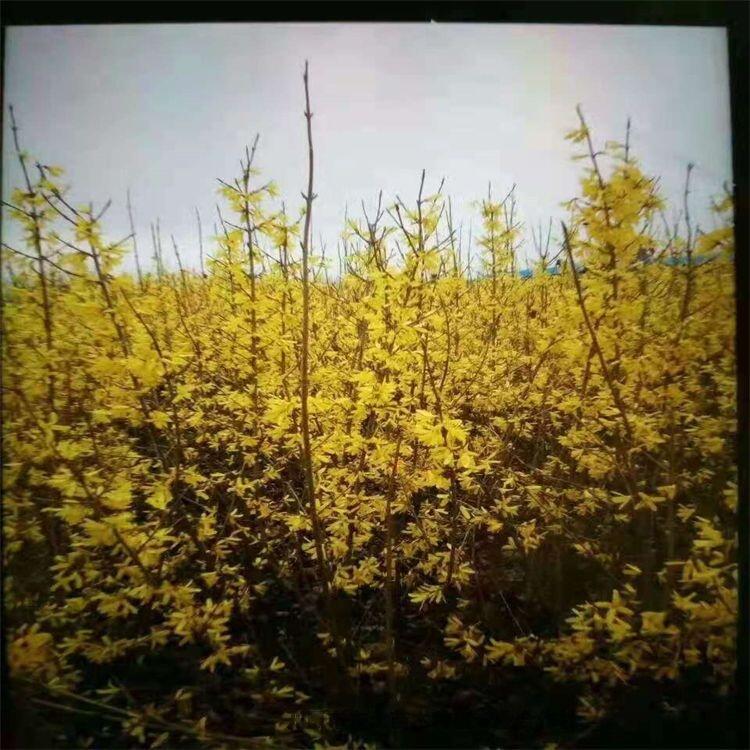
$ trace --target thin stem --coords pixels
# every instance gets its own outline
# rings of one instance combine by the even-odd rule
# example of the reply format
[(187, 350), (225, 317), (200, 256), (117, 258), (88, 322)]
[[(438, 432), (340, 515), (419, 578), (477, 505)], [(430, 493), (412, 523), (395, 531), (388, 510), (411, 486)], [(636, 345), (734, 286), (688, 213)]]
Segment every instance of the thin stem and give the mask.
[(307, 501), (315, 539), (316, 555), (320, 578), (326, 592), (329, 592), (329, 578), (324, 554), (322, 533), (317, 506), (310, 433), (309, 402), (310, 311), (309, 254), (312, 207), (315, 196), (313, 192), (314, 178), (314, 156), (311, 124), (312, 114), (310, 110), (308, 64), (306, 60), (303, 78), (305, 91), (308, 152), (308, 179), (307, 192), (305, 196), (306, 208), (302, 247), (302, 285), (303, 299), (302, 322), (301, 371), (301, 425), (303, 448), (303, 456)]

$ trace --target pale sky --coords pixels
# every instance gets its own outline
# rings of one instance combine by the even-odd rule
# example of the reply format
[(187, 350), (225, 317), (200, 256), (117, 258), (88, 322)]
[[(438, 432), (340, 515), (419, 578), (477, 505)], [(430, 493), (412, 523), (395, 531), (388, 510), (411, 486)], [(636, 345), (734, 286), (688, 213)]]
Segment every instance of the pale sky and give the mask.
[[(128, 235), (125, 190), (131, 188), (141, 255), (151, 252), (149, 222), (160, 217), (164, 240), (173, 232), (187, 263), (197, 266), (198, 252), (194, 209), (199, 206), (206, 235), (212, 234), (219, 177), (231, 180), (238, 173), (240, 157), (257, 132), (261, 135), (255, 164), (277, 182), (288, 207), (299, 207), (307, 172), (302, 71), (309, 58), (316, 167), (314, 240), (322, 236), (333, 258), (347, 202), (350, 215), (361, 216), (360, 201), (372, 207), (381, 188), (387, 201), (398, 194), (407, 202), (415, 200), (422, 168), (427, 169), (427, 190), (433, 192), (442, 178), (466, 237), (471, 217), (476, 237), (479, 216), (470, 203), (485, 196), (491, 180), (494, 195), (504, 194), (516, 182), (519, 212), (526, 225), (564, 216), (559, 203), (576, 195), (581, 164), (571, 161), (573, 147), (562, 136), (578, 124), (574, 107), (580, 102), (597, 143), (623, 139), (628, 115), (632, 118), (631, 145), (647, 173), (660, 176), (666, 197), (680, 199), (687, 162), (695, 162), (692, 211), (708, 223), (705, 205), (732, 177), (727, 43), (724, 29), (666, 27), (431, 24), (224, 24), (19, 27), (7, 28), (4, 102), (14, 104), (23, 147), (44, 163), (64, 166), (74, 202), (114, 200), (104, 227), (112, 240)], [(21, 180), (12, 154), (8, 116), (4, 111), (3, 196)]]

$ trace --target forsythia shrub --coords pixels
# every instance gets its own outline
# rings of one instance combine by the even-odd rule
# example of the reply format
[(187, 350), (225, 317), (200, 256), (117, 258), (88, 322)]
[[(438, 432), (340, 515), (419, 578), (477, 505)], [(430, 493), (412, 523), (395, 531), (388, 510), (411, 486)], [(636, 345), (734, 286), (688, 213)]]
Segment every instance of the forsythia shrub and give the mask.
[[(576, 721), (605, 722), (631, 691), (693, 679), (702, 691), (732, 691), (737, 611), (733, 231), (729, 198), (716, 205), (720, 228), (702, 234), (690, 224), (669, 228), (657, 188), (623, 144), (611, 143), (597, 153), (583, 118), (569, 137), (588, 162), (559, 238), (557, 264), (543, 256), (530, 279), (516, 273), (521, 234), (512, 199), (481, 202), (483, 274), (471, 279), (442, 192), (424, 195), (424, 174), (416, 204), (397, 202), (345, 227), (343, 274), (331, 279), (322, 258), (314, 258), (309, 288), (309, 344), (301, 334), (305, 305), (300, 248), (305, 213), (288, 214), (246, 155), (239, 178), (221, 185), (225, 213), (205, 270), (167, 270), (158, 240), (155, 272), (135, 276), (117, 270), (130, 239), (111, 243), (93, 206), (73, 204), (57, 170), (18, 153), (27, 182), (10, 197), (11, 215), (23, 228), (24, 246), (5, 254), (3, 358), (5, 598), (9, 665), (15, 691), (46, 717), (56, 716), (67, 742), (144, 746), (299, 746), (343, 742), (350, 733), (367, 740), (408, 744), (408, 727), (428, 724), (446, 706), (476, 705), (488, 721), (519, 673), (550, 695), (563, 686), (574, 699), (559, 726), (501, 735), (510, 744), (575, 741)], [(314, 496), (307, 483), (300, 396), (302, 346), (309, 346), (309, 424)], [(361, 718), (378, 707), (407, 734), (387, 736)]]

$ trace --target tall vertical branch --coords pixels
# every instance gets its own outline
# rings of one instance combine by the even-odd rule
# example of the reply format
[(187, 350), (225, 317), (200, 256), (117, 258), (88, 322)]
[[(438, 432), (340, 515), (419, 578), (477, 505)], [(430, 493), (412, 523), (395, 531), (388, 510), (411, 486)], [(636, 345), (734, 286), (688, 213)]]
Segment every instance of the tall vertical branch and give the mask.
[(138, 282), (140, 290), (143, 291), (143, 280), (138, 251), (134, 221), (130, 193), (129, 187), (126, 194), (127, 198), (127, 208), (131, 233), (132, 237), (135, 263)]
[(309, 366), (310, 344), (310, 286), (309, 277), (310, 233), (313, 201), (316, 197), (313, 192), (314, 178), (314, 156), (311, 125), (312, 113), (310, 109), (308, 62), (306, 61), (303, 77), (305, 92), (305, 115), (307, 127), (308, 155), (308, 179), (307, 192), (303, 195), (306, 205), (305, 219), (302, 243), (302, 292), (303, 296), (300, 386), (301, 402), (301, 424), (305, 480), (308, 509), (312, 523), (319, 574), (326, 593), (329, 589), (328, 573), (324, 554), (322, 533), (317, 506), (311, 445), (309, 418)]
[(688, 163), (687, 168), (683, 199), (684, 207), (684, 214), (687, 233), (686, 242), (686, 282), (685, 291), (682, 302), (680, 316), (683, 323), (687, 317), (693, 292), (694, 280), (693, 254), (694, 238), (693, 228), (689, 209), (690, 179), (694, 164)]
[(629, 163), (630, 151), (630, 144), (631, 124), (631, 120), (628, 116), (626, 127), (626, 134), (624, 155), (624, 159), (625, 163)]
[(591, 342), (600, 364), (601, 370), (622, 420), (625, 431), (629, 440), (632, 440), (632, 431), (625, 406), (617, 384), (613, 377), (609, 366), (600, 345), (599, 340), (585, 304), (583, 293), (574, 260), (570, 243), (569, 234), (566, 225), (562, 222), (562, 227), (564, 238), (564, 246), (567, 253), (581, 311), (591, 338)]
[(205, 278), (206, 277), (204, 265), (204, 253), (202, 235), (202, 228), (200, 215), (199, 211), (197, 207), (195, 207), (195, 211), (197, 220), (198, 229), (199, 251), (199, 258), (201, 278)]
[(251, 308), (250, 312), (251, 340), (251, 367), (253, 378), (253, 390), (254, 432), (258, 432), (259, 406), (258, 339), (257, 306), (256, 256), (253, 238), (255, 228), (251, 219), (251, 210), (249, 196), (249, 184), (252, 166), (260, 134), (256, 134), (251, 152), (246, 149), (246, 158), (243, 169), (242, 183), (243, 191), (243, 215), (247, 240), (247, 248), (249, 268), (250, 294)]
[[(41, 217), (36, 206), (32, 204), (28, 215), (31, 222), (31, 235), (37, 263), (37, 273), (40, 280), (40, 287), (42, 298), (42, 305), (43, 321), (48, 362), (52, 363), (51, 358), (53, 342), (53, 322), (51, 296), (45, 263), (47, 259), (42, 250)], [(14, 146), (17, 158), (22, 170), (29, 198), (33, 198), (36, 193), (31, 182), (26, 162), (26, 156), (21, 149), (18, 137), (18, 129), (13, 108), (11, 105), (9, 109)], [(55, 393), (56, 389), (55, 376), (50, 363), (47, 379), (47, 396), (50, 413), (55, 411)]]

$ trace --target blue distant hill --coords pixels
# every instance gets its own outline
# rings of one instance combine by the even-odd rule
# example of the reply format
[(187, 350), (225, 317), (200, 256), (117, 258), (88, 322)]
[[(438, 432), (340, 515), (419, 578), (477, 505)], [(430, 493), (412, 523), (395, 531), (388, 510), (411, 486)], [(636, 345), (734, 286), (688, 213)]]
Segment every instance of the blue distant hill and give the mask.
[[(678, 256), (669, 256), (658, 259), (651, 257), (642, 260), (641, 262), (646, 265), (657, 263), (668, 266), (677, 267), (686, 267), (688, 263), (687, 255), (680, 255)], [(541, 273), (545, 275), (559, 276), (562, 269), (560, 265), (555, 264), (547, 267), (543, 272), (535, 271), (530, 268), (525, 268), (521, 269), (517, 272), (517, 276), (523, 279), (529, 279)], [(709, 262), (716, 256), (702, 255), (692, 255), (692, 265), (699, 266)], [(586, 273), (586, 267), (582, 264), (576, 264), (576, 270), (580, 273)]]

